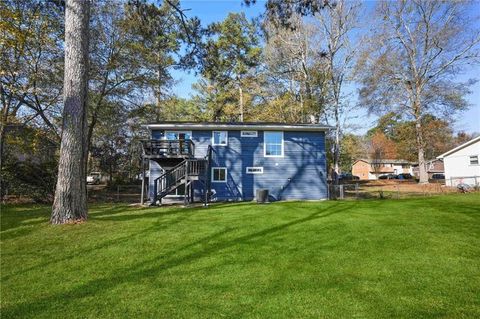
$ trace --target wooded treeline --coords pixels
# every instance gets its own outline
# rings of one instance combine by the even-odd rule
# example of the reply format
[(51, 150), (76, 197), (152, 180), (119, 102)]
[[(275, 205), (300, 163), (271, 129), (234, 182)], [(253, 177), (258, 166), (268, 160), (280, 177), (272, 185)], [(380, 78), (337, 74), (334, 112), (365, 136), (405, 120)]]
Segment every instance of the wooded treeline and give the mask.
[[(144, 123), (168, 120), (213, 121), (268, 121), (298, 123), (325, 123), (335, 127), (329, 136), (329, 164), (336, 170), (348, 171), (353, 158), (367, 157), (382, 147), (386, 157), (400, 158), (422, 163), (470, 137), (465, 133), (453, 134), (454, 117), (469, 106), (465, 98), (475, 80), (460, 83), (457, 78), (467, 68), (478, 68), (480, 39), (478, 19), (473, 16), (469, 2), (406, 1), (379, 2), (372, 12), (356, 1), (324, 1), (316, 8), (308, 1), (298, 2), (299, 8), (285, 7), (282, 1), (268, 1), (265, 16), (250, 20), (244, 13), (229, 13), (223, 21), (205, 25), (177, 0), (161, 1), (105, 1), (91, 1), (88, 35), (89, 53), (86, 141), (89, 156), (87, 171), (99, 170), (109, 177), (110, 184), (133, 181), (140, 173), (138, 141), (146, 134), (140, 127)], [(1, 109), (0, 147), (2, 178), (2, 190), (29, 187), (29, 192), (39, 199), (52, 200), (62, 130), (64, 99), (65, 2), (53, 0), (5, 0), (0, 2), (0, 87)], [(178, 71), (189, 71), (198, 75), (193, 94), (187, 98), (172, 94)], [(354, 133), (360, 120), (354, 118), (361, 108), (380, 116), (377, 126), (363, 136)]]

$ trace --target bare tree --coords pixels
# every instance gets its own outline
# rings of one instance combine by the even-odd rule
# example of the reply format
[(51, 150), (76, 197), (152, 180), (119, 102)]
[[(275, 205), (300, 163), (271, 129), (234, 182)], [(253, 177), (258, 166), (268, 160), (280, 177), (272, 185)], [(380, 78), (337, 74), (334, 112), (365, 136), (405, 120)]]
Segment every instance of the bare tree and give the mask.
[(335, 5), (329, 5), (316, 16), (319, 23), (320, 43), (322, 43), (322, 51), (318, 52), (318, 60), (322, 59), (325, 64), (326, 79), (329, 95), (326, 111), (326, 118), (333, 121), (335, 126), (335, 134), (332, 146), (333, 148), (333, 163), (334, 169), (338, 177), (340, 158), (340, 149), (342, 132), (342, 128), (349, 105), (345, 88), (346, 85), (351, 79), (355, 59), (358, 53), (357, 47), (353, 42), (353, 31), (357, 28), (360, 5), (361, 4), (342, 0), (335, 3)]
[(300, 15), (293, 15), (290, 19), (290, 28), (278, 24), (271, 21), (267, 20), (265, 24), (265, 28), (267, 35), (267, 41), (264, 51), (264, 57), (266, 65), (268, 79), (271, 84), (269, 88), (270, 94), (276, 98), (280, 96), (286, 96), (291, 101), (288, 101), (289, 109), (280, 111), (289, 113), (284, 116), (286, 120), (296, 122), (306, 122), (308, 115), (312, 115), (313, 101), (313, 96), (312, 91), (313, 81), (312, 77), (314, 44), (312, 42), (314, 29), (312, 24), (305, 23)]
[(359, 64), (361, 71), (361, 79), (360, 102), (372, 111), (378, 113), (393, 111), (415, 121), (415, 126), (420, 178), (420, 183), (428, 183), (428, 177), (425, 165), (425, 143), (421, 119), (428, 114), (438, 116), (452, 114), (456, 111), (469, 107), (464, 97), (469, 93), (468, 86), (473, 82), (459, 83), (455, 79), (468, 64), (478, 63), (480, 35), (478, 24), (474, 19), (468, 3), (460, 1), (417, 1), (387, 1), (378, 4), (376, 15), (378, 19)]
[(85, 163), (87, 155), (87, 98), (89, 39), (89, 23), (90, 1), (82, 0), (67, 0), (65, 15), (65, 65), (63, 97), (64, 101), (63, 120), (58, 176), (51, 218), (51, 223), (58, 224), (87, 220), (87, 204)]

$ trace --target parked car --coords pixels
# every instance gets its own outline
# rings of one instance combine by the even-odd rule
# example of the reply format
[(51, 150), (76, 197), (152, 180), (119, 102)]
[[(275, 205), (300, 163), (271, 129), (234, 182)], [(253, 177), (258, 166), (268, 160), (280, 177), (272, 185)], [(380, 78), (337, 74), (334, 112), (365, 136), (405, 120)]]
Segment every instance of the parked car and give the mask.
[(86, 180), (87, 184), (95, 184), (95, 185), (100, 183), (101, 177), (101, 173), (99, 172), (92, 172), (87, 176)]
[(397, 175), (395, 174), (387, 174), (379, 176), (379, 179), (396, 179), (397, 177)]
[(399, 179), (413, 179), (413, 176), (411, 174), (407, 173), (400, 173), (402, 174), (398, 174), (396, 178)]
[(343, 173), (339, 175), (339, 180), (347, 181), (348, 180), (357, 180), (361, 179), (357, 176), (353, 175), (350, 173)]
[(445, 179), (445, 175), (440, 173), (436, 173), (432, 175), (432, 179), (437, 180), (443, 180)]

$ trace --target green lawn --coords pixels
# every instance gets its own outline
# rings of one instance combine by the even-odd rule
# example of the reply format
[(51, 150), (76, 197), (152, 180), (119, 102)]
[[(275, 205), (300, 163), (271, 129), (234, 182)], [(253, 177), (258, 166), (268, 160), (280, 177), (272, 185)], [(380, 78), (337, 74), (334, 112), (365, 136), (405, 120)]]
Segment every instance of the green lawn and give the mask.
[(3, 206), (1, 216), (1, 318), (195, 318), (229, 317), (270, 318), (413, 318), (434, 317), (457, 318), (480, 318), (480, 194), (471, 194), (398, 200), (374, 200), (334, 202), (287, 202), (262, 205), (247, 203), (218, 204), (207, 208), (153, 208), (141, 209), (124, 206), (99, 205), (91, 208), (89, 222), (76, 225), (52, 226), (48, 224), (49, 206)]

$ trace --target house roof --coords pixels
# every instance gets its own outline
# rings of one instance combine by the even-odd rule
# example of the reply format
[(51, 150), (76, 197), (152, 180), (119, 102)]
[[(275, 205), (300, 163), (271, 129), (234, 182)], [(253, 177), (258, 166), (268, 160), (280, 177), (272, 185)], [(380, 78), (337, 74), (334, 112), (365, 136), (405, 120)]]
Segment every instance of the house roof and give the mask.
[(480, 136), (477, 136), (471, 140), (452, 149), (438, 156), (437, 155), (437, 159), (441, 159), (466, 147), (480, 141)]
[[(439, 158), (434, 158), (436, 159), (432, 159), (425, 162), (425, 164), (429, 164), (434, 162), (439, 161), (443, 162), (443, 159)], [(417, 163), (413, 164), (413, 166), (418, 167), (419, 165), (420, 164)]]
[(361, 161), (365, 162), (369, 164), (413, 164), (411, 165), (415, 164), (411, 162), (406, 160), (398, 159), (383, 159), (379, 160), (371, 159), (357, 159), (353, 164), (353, 165), (358, 162)]
[(273, 122), (187, 122), (177, 121), (175, 122), (168, 121), (164, 122), (152, 123), (143, 126), (149, 129), (167, 129), (174, 130), (178, 129), (189, 130), (217, 129), (228, 130), (271, 130), (294, 131), (327, 131), (332, 129), (334, 127), (328, 125), (320, 124), (287, 123)]

